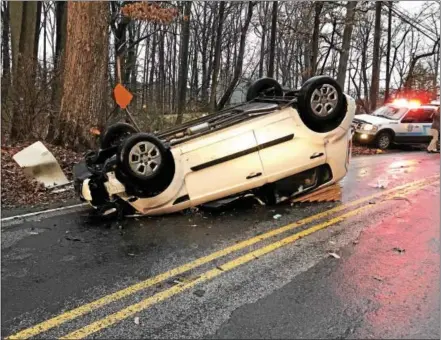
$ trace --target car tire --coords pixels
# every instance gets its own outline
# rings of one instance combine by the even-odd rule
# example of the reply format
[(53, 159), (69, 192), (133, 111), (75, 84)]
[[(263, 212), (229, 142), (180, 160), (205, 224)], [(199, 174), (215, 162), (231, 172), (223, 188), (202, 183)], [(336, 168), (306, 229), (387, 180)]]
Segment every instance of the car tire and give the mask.
[(316, 76), (309, 79), (304, 83), (299, 91), (297, 105), (301, 119), (309, 128), (316, 132), (328, 132), (338, 127), (343, 120), (346, 114), (346, 100), (341, 88), (337, 81), (330, 77), (326, 76)]
[(267, 96), (283, 96), (283, 91), (281, 86), (274, 78), (265, 77), (257, 80), (252, 83), (248, 89), (246, 95), (246, 100), (247, 102), (251, 101), (260, 96), (264, 94)]
[(125, 123), (117, 123), (108, 127), (105, 132), (101, 136), (100, 141), (100, 145), (101, 149), (105, 149), (117, 146), (122, 143), (123, 140), (137, 131), (132, 125)]
[(140, 184), (148, 182), (157, 177), (161, 174), (166, 162), (167, 156), (167, 148), (156, 136), (146, 133), (135, 133), (124, 140), (119, 149), (117, 158), (120, 170), (132, 181)]
[(389, 148), (392, 143), (393, 139), (393, 137), (391, 133), (387, 131), (382, 131), (378, 133), (375, 139), (375, 144), (378, 149), (385, 150)]

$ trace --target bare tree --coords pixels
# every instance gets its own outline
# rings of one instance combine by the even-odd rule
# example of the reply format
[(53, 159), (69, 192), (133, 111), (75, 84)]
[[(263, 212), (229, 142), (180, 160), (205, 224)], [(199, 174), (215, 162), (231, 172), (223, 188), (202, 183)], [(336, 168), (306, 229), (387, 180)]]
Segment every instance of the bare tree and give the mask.
[(190, 26), (189, 22), (190, 22), (191, 7), (192, 3), (191, 1), (187, 1), (184, 6), (184, 17), (182, 23), (182, 33), (180, 53), (180, 66), (179, 77), (178, 96), (177, 117), (176, 124), (182, 123), (183, 118), (183, 114), (185, 107), (187, 85), (188, 71), (188, 53), (190, 37)]
[(339, 64), (338, 68), (337, 81), (343, 89), (344, 85), (347, 71), (347, 66), (349, 55), (350, 45), (351, 41), (354, 22), (355, 8), (358, 2), (354, 1), (348, 1), (346, 7), (346, 14), (345, 25), (341, 50)]
[(218, 110), (222, 109), (230, 98), (242, 73), (243, 67), (243, 63), (245, 48), (246, 37), (248, 32), (249, 25), (253, 14), (253, 10), (255, 3), (251, 1), (248, 4), (247, 15), (243, 24), (241, 31), (239, 48), (236, 65), (235, 66), (234, 75), (232, 80), (220, 100), (218, 104)]
[(59, 144), (74, 147), (86, 146), (90, 145), (89, 128), (97, 125), (102, 127), (106, 112), (104, 99), (107, 92), (107, 73), (109, 30), (108, 31), (109, 9), (107, 2), (67, 2), (67, 36), (63, 85), (63, 97), (61, 102), (60, 127), (56, 141)]
[(380, 56), (380, 50), (381, 28), (381, 10), (382, 2), (376, 2), (375, 20), (374, 41), (373, 58), (372, 75), (370, 97), (370, 107), (371, 111), (374, 111), (377, 105), (377, 102), (379, 87), (380, 61), (381, 63)]
[(278, 3), (279, 2), (275, 1), (273, 3), (272, 11), (272, 15), (271, 32), (269, 61), (268, 66), (269, 64), (268, 73), (268, 77), (274, 77), (274, 73), (275, 53), (276, 53), (275, 49), (276, 41), (277, 25)]
[(320, 21), (320, 17), (323, 7), (323, 2), (316, 2), (314, 5), (315, 14), (314, 12), (314, 25), (312, 38), (311, 43), (311, 50), (312, 52), (310, 58), (310, 70), (307, 75), (310, 77), (316, 75), (317, 64), (319, 49), (319, 41)]
[(211, 85), (212, 89), (210, 99), (210, 107), (211, 111), (216, 111), (216, 94), (218, 86), (218, 77), (220, 69), (221, 53), (222, 34), (224, 21), (225, 2), (221, 1), (219, 6), (219, 10), (217, 18), (218, 22), (217, 30), (216, 35), (216, 39), (214, 59), (214, 65)]
[(12, 51), (13, 69), (13, 80), (14, 100), (13, 117), (11, 123), (11, 140), (27, 138), (28, 133), (32, 128), (32, 123), (31, 119), (33, 110), (32, 103), (33, 80), (35, 76), (35, 40), (38, 2), (30, 2), (18, 1), (16, 2), (10, 2), (9, 6), (11, 23)]
[(387, 41), (387, 46), (386, 67), (386, 76), (385, 93), (384, 98), (385, 102), (387, 101), (389, 97), (390, 83), (391, 70), (390, 69), (390, 52), (391, 48), (392, 30), (392, 9), (393, 3), (389, 1), (388, 6), (389, 9), (388, 14), (388, 27), (387, 36), (388, 34)]

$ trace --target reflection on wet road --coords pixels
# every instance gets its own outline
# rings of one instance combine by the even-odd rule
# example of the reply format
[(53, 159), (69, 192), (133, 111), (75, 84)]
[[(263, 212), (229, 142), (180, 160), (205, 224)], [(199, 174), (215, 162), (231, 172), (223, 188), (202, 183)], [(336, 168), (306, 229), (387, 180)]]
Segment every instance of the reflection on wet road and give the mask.
[(248, 200), (240, 206), (217, 212), (201, 211), (173, 216), (127, 220), (122, 223), (91, 221), (85, 216), (73, 214), (10, 227), (2, 234), (2, 336), (15, 335), (19, 337), (122, 338), (324, 338), (439, 338), (439, 156), (421, 153), (353, 158), (349, 174), (342, 183), (342, 202), (261, 207)]

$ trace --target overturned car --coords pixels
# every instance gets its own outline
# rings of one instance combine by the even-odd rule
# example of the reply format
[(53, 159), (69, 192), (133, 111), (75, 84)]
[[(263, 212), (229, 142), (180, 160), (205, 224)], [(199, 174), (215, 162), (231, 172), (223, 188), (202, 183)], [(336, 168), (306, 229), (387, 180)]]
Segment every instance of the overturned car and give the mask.
[(326, 76), (318, 76), (307, 80), (299, 90), (284, 91), (280, 84), (272, 78), (262, 78), (254, 82), (248, 89), (245, 103), (185, 123), (179, 126), (154, 134), (140, 132), (131, 125), (123, 123), (112, 125), (101, 136), (99, 150), (87, 152), (84, 160), (74, 167), (74, 186), (81, 199), (88, 202), (102, 214), (135, 212), (145, 215), (153, 215), (171, 213), (224, 198), (251, 193), (267, 204), (273, 204), (337, 182), (346, 175), (351, 154), (352, 140), (351, 124), (355, 113), (355, 104), (352, 98), (344, 94), (336, 81)]

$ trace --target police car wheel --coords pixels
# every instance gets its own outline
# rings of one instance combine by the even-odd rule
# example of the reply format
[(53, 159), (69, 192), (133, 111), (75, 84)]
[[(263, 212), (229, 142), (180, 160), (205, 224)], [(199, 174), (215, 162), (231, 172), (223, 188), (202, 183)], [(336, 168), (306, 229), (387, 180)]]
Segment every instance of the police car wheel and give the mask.
[(379, 133), (376, 138), (376, 145), (379, 149), (384, 150), (389, 148), (392, 142), (392, 136), (390, 132), (385, 131)]

